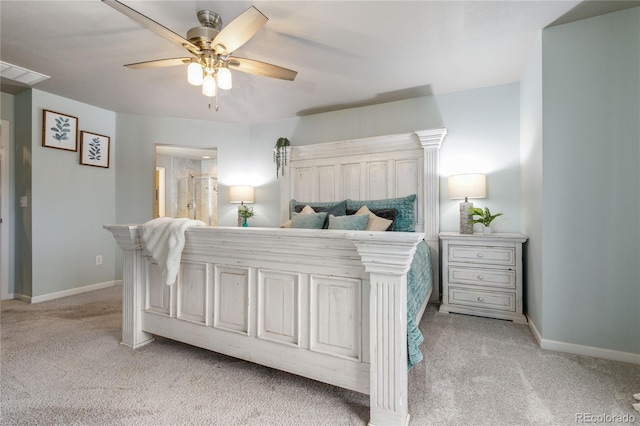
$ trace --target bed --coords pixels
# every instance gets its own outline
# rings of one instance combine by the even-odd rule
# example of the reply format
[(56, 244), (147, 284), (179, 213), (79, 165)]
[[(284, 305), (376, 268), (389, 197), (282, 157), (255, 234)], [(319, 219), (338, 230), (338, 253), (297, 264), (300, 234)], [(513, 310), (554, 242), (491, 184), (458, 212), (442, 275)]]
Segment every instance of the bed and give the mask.
[[(413, 204), (411, 230), (388, 232), (342, 229), (292, 229), (243, 227), (200, 227), (187, 229), (178, 282), (172, 285), (164, 283), (160, 266), (150, 255), (141, 237), (141, 225), (105, 225), (114, 236), (124, 255), (123, 288), (123, 344), (136, 348), (149, 343), (157, 335), (370, 395), (370, 425), (402, 425), (408, 423), (407, 388), (408, 368), (420, 354), (408, 349), (407, 334), (415, 332), (429, 297), (438, 298), (438, 151), (446, 133), (446, 129), (432, 129), (403, 134), (291, 147), (284, 176), (280, 178), (282, 224), (291, 218), (292, 200), (301, 200), (302, 204), (351, 202), (353, 207), (373, 201), (410, 199)], [(408, 292), (408, 281), (425, 281), (424, 277), (411, 277), (417, 269), (410, 266), (420, 260), (431, 264), (419, 270), (432, 272), (433, 288), (421, 289), (425, 293), (412, 302)]]

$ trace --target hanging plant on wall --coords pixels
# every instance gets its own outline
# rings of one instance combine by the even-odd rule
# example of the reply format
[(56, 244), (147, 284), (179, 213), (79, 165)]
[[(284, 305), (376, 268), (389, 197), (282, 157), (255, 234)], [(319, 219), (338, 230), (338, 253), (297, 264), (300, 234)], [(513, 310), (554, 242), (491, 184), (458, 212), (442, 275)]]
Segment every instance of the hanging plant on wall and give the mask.
[(276, 172), (276, 177), (280, 176), (284, 176), (285, 168), (287, 164), (287, 149), (290, 145), (289, 140), (286, 138), (282, 137), (278, 139), (274, 148), (274, 161), (277, 167)]

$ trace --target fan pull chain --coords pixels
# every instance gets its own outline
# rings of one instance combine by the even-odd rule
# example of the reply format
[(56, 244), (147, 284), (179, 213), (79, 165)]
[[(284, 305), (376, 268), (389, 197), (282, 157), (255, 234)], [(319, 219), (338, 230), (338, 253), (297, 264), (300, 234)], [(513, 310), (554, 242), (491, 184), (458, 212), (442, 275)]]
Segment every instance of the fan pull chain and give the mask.
[[(215, 96), (215, 111), (217, 112), (219, 109), (218, 96)], [(211, 109), (211, 97), (209, 97), (208, 100), (208, 108)]]
[(216, 89), (215, 109), (216, 113), (219, 109), (219, 104), (218, 100), (219, 96), (219, 91), (220, 91), (218, 83), (218, 72), (216, 71), (214, 75), (215, 82), (217, 91)]

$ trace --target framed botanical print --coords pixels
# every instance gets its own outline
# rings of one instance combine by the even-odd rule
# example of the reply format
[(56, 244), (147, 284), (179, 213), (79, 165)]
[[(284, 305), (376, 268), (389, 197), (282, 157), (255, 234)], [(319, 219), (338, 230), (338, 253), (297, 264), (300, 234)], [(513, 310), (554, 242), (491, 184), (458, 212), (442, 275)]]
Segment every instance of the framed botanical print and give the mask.
[(110, 152), (110, 137), (86, 131), (81, 131), (80, 142), (80, 164), (98, 167), (109, 168)]
[(43, 139), (42, 146), (47, 147), (72, 151), (77, 151), (77, 140), (78, 118), (69, 115), (48, 110), (43, 110)]

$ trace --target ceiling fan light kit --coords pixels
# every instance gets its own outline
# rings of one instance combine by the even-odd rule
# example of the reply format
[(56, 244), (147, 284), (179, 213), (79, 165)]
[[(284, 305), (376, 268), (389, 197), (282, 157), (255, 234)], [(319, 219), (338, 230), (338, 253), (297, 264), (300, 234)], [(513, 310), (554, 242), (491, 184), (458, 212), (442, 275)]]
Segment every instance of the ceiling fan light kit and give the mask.
[[(191, 53), (191, 57), (156, 60), (124, 65), (133, 69), (142, 69), (182, 65), (187, 64), (187, 80), (191, 85), (202, 86), (202, 93), (210, 98), (217, 95), (218, 89), (227, 90), (232, 89), (232, 74), (229, 68), (246, 73), (292, 81), (296, 78), (297, 72), (289, 69), (259, 61), (231, 56), (233, 52), (254, 36), (267, 22), (268, 18), (252, 6), (223, 28), (220, 16), (215, 12), (204, 10), (198, 11), (197, 16), (201, 26), (192, 28), (187, 33), (187, 39), (183, 38), (155, 21), (116, 0), (101, 0), (106, 4), (168, 40), (181, 45)], [(218, 109), (216, 96), (216, 110)]]
[(218, 88), (225, 90), (230, 90), (232, 87), (232, 77), (231, 73), (226, 64), (223, 64), (217, 71)]
[(194, 61), (188, 65), (188, 82), (192, 85), (199, 86), (203, 84), (203, 68), (198, 62)]
[(216, 96), (216, 85), (215, 80), (211, 74), (207, 74), (207, 76), (203, 78), (202, 89), (202, 94), (209, 97), (213, 97)]

